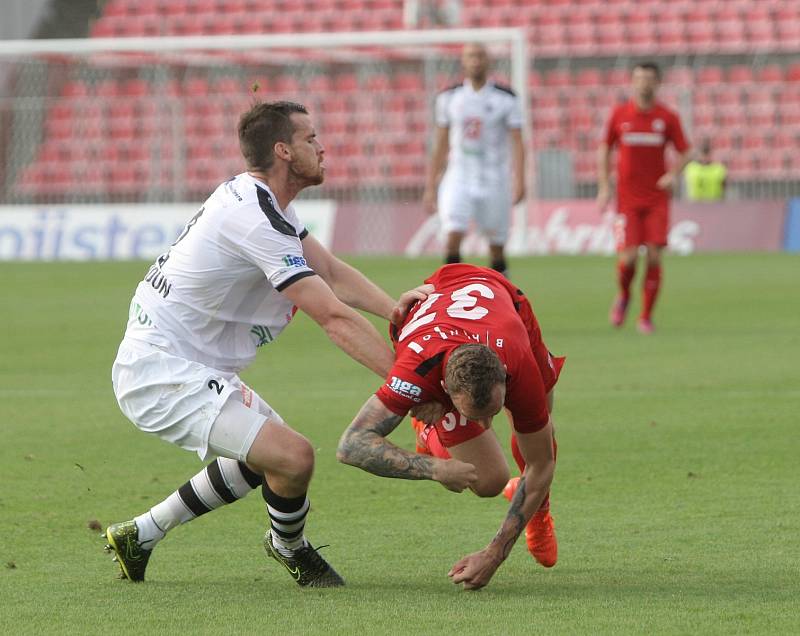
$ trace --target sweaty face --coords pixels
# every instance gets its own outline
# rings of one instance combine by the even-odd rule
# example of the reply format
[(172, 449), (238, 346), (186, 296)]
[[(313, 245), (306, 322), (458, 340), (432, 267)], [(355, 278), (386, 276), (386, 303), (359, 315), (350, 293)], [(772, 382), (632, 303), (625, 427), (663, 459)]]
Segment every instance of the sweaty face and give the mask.
[(323, 165), (324, 157), (324, 149), (317, 139), (316, 134), (309, 115), (300, 113), (292, 113), (291, 120), (295, 128), (290, 146), (292, 158), (289, 164), (289, 173), (304, 186), (317, 185), (323, 183), (325, 169)]
[(462, 67), (465, 75), (472, 80), (485, 80), (489, 69), (489, 58), (486, 50), (482, 45), (473, 44), (464, 46), (462, 54)]
[(653, 69), (635, 68), (632, 75), (632, 86), (635, 95), (645, 100), (649, 101), (653, 99), (660, 82), (656, 73)]
[(505, 384), (498, 384), (493, 387), (492, 394), (492, 398), (486, 406), (482, 409), (477, 409), (472, 402), (471, 396), (465, 393), (456, 393), (450, 395), (451, 400), (458, 411), (467, 418), (473, 420), (482, 420), (489, 419), (499, 413), (503, 406), (506, 392)]

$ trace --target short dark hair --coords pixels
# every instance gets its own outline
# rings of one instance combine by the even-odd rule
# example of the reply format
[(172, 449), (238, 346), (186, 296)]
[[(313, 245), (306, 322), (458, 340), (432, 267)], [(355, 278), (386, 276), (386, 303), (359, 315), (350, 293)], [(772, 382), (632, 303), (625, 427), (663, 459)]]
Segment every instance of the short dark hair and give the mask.
[(632, 70), (641, 69), (648, 70), (653, 72), (658, 80), (660, 81), (662, 76), (660, 68), (658, 64), (652, 61), (644, 61), (642, 62), (636, 63)]
[(290, 143), (295, 128), (289, 116), (294, 113), (308, 114), (306, 107), (297, 103), (286, 101), (258, 102), (247, 111), (241, 115), (238, 125), (238, 133), (240, 149), (250, 170), (266, 170), (272, 167), (274, 160), (274, 145), (278, 142)]
[(445, 371), (445, 380), (447, 388), (451, 395), (461, 393), (469, 395), (475, 408), (482, 409), (488, 405), (492, 397), (492, 390), (497, 384), (506, 382), (506, 370), (497, 355), (487, 346), (480, 344), (464, 344), (455, 349), (448, 360)]

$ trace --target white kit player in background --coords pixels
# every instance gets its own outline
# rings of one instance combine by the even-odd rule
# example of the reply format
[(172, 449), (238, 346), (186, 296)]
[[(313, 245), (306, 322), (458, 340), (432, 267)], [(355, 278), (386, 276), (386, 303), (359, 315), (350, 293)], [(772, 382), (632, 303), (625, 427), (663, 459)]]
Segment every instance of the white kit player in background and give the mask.
[(511, 89), (488, 80), (490, 61), (485, 46), (478, 44), (467, 44), (462, 51), (462, 65), (466, 78), (463, 83), (446, 90), (438, 95), (435, 108), (436, 130), (423, 200), (427, 213), (434, 213), (438, 208), (442, 229), (446, 237), (445, 263), (461, 262), (461, 243), (472, 219), (489, 241), (491, 268), (504, 273), (506, 269), (504, 247), (507, 240), (512, 206), (525, 198), (525, 155), (522, 136), (522, 116), (519, 101)]
[(201, 459), (218, 457), (166, 499), (132, 520), (111, 525), (106, 531), (107, 550), (114, 552), (124, 578), (141, 582), (153, 548), (172, 528), (241, 498), (260, 485), (271, 525), (263, 541), (268, 555), (279, 561), (301, 586), (326, 587), (343, 585), (343, 580), (305, 539), (304, 526), (309, 504), (306, 494), (314, 466), (314, 450), (309, 441), (286, 425), (282, 418), (236, 375), (253, 361), (257, 348), (277, 338), (298, 308), (308, 314), (343, 351), (384, 378), (393, 363), (393, 354), (380, 334), (354, 307), (397, 322), (409, 303), (426, 295), (414, 289), (396, 303), (358, 271), (336, 258), (308, 233), (290, 203), (303, 188), (322, 183), (324, 154), (305, 107), (289, 102), (257, 103), (239, 119), (239, 144), (249, 170), (220, 185), (190, 221), (167, 253), (159, 257), (135, 290), (126, 332), (112, 370), (113, 388), (122, 412), (140, 429), (198, 454)]

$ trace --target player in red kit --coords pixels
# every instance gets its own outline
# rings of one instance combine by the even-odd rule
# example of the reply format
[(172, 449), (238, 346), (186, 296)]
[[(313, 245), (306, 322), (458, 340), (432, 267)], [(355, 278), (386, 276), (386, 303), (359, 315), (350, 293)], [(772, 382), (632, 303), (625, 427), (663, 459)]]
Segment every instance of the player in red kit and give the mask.
[[(633, 99), (615, 108), (608, 123), (604, 139), (599, 148), (598, 201), (601, 210), (605, 210), (610, 200), (609, 173), (610, 157), (613, 147), (618, 146), (617, 211), (617, 248), (619, 257), (617, 267), (619, 291), (610, 311), (610, 322), (618, 328), (623, 324), (630, 299), (630, 286), (634, 277), (639, 246), (645, 244), (647, 252), (647, 268), (644, 280), (642, 309), (637, 326), (641, 333), (652, 333), (653, 327), (651, 316), (661, 283), (662, 250), (667, 244), (670, 197), (678, 176), (690, 158), (689, 145), (684, 136), (678, 115), (656, 100), (656, 91), (660, 83), (660, 69), (655, 63), (637, 64), (632, 73)], [(669, 142), (680, 155), (674, 166), (668, 171), (665, 160), (665, 149)]]
[[(557, 544), (549, 508), (549, 491), (555, 466), (555, 445), (551, 414), (554, 389), (564, 358), (554, 358), (543, 343), (539, 325), (524, 294), (496, 271), (465, 264), (450, 264), (441, 268), (425, 281), (434, 287), (427, 299), (413, 306), (401, 328), (393, 328), (396, 358), (384, 385), (367, 401), (341, 439), (337, 453), (339, 460), (380, 476), (435, 481), (458, 493), (469, 487), (477, 496), (494, 497), (509, 484), (510, 509), (499, 531), (486, 548), (457, 562), (449, 573), (453, 581), (473, 590), (487, 584), (524, 528), (529, 549), (540, 563), (548, 568), (557, 562)], [(413, 422), (418, 434), (418, 454), (397, 447), (386, 439), (408, 412), (434, 402), (442, 407), (437, 416), (427, 417), (432, 423)], [(492, 419), (505, 405), (513, 426), (512, 451), (523, 476), (509, 483), (509, 470), (500, 445), (491, 425)]]

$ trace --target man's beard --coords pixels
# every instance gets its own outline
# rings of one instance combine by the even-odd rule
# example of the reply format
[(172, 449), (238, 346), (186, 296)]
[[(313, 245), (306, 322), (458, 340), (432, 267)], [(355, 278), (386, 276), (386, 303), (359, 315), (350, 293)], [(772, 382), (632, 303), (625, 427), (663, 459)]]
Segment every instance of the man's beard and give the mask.
[(293, 162), (288, 165), (289, 171), (289, 177), (293, 182), (297, 184), (302, 188), (321, 184), (324, 180), (324, 172), (318, 167), (317, 172), (311, 173), (308, 171), (301, 171), (296, 169), (296, 162)]

